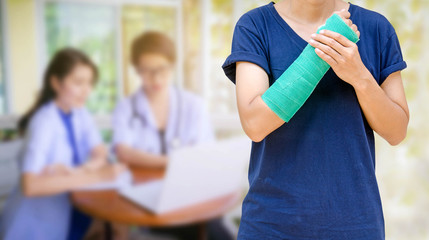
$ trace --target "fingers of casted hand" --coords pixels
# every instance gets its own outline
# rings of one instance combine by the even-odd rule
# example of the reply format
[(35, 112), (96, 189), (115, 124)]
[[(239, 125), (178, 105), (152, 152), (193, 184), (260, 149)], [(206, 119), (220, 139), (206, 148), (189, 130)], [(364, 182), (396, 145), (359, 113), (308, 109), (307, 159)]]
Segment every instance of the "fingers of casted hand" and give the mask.
[(347, 25), (353, 29), (358, 36), (359, 38), (360, 36), (360, 32), (358, 30), (356, 25), (354, 24), (353, 23), (351, 19), (349, 19), (351, 15), (350, 12), (345, 9), (343, 9), (339, 11), (335, 11), (334, 13), (338, 14), (344, 21)]
[(351, 27), (353, 31), (357, 34), (358, 38), (360, 37), (360, 33), (357, 26), (354, 24), (353, 24), (349, 27)]
[(344, 9), (343, 9), (340, 11), (333, 12), (337, 14), (344, 19), (349, 19), (350, 17), (350, 12)]
[(357, 27), (350, 18), (350, 12), (345, 10), (346, 9), (341, 9), (341, 11), (337, 11), (334, 13), (336, 13), (342, 18), (345, 23), (355, 31), (358, 36), (360, 36), (360, 33), (357, 32)]
[(350, 18), (350, 12), (349, 12), (344, 9), (343, 9), (340, 11), (334, 12), (336, 13), (340, 16), (341, 16), (343, 20), (347, 25), (353, 29), (358, 36), (359, 37), (360, 37), (360, 33), (357, 28), (357, 27)]
[(350, 27), (354, 24), (353, 23), (351, 19), (344, 19), (345, 23)]
[(356, 32), (355, 30), (356, 36), (357, 34), (359, 39), (360, 37), (360, 32), (357, 28), (356, 26)]
[(345, 20), (344, 20), (349, 27), (359, 36), (357, 37), (360, 37), (360, 33), (357, 26), (351, 21), (353, 20), (347, 19)]

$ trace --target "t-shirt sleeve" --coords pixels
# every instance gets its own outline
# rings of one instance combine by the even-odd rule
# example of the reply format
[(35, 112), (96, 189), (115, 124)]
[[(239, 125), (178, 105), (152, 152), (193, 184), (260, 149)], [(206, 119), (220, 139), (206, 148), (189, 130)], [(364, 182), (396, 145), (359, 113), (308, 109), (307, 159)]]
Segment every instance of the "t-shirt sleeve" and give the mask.
[(407, 65), (403, 58), (399, 41), (395, 30), (391, 23), (386, 19), (384, 17), (379, 29), (380, 29), (380, 36), (382, 40), (381, 55), (380, 75), (379, 80), (379, 85), (381, 85), (390, 74), (404, 69), (408, 66)]
[(259, 66), (265, 70), (267, 74), (270, 74), (270, 70), (268, 62), (266, 43), (264, 40), (264, 36), (261, 32), (263, 28), (257, 28), (258, 23), (253, 19), (249, 16), (245, 14), (240, 18), (235, 27), (234, 31), (232, 44), (231, 53), (227, 58), (222, 67), (227, 77), (235, 84), (236, 74), (236, 62), (241, 61), (250, 62), (255, 64)]

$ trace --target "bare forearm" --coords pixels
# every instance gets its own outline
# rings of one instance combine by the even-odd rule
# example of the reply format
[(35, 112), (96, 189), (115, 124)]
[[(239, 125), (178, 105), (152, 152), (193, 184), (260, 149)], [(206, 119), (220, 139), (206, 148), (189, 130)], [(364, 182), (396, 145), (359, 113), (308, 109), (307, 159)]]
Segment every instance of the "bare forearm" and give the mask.
[(161, 155), (148, 153), (141, 151), (122, 145), (116, 147), (116, 150), (120, 161), (126, 164), (134, 166), (142, 167), (161, 168), (166, 166), (167, 162), (167, 158), (165, 155)]
[(265, 103), (261, 97), (269, 87), (269, 83), (268, 76), (262, 68), (254, 64), (246, 62), (238, 62), (237, 66), (236, 93), (238, 109), (240, 117), (241, 124), (247, 136), (256, 142), (263, 140), (266, 136), (285, 123), (282, 119), (277, 116)]
[(167, 164), (167, 159), (165, 155), (159, 155), (147, 153), (139, 151), (135, 151), (135, 154), (134, 154), (128, 158), (128, 162), (132, 164), (133, 165), (143, 167), (158, 168), (162, 168), (166, 166)]
[(276, 115), (265, 103), (262, 99), (260, 94), (257, 96), (246, 106), (241, 107), (244, 111), (240, 111), (240, 117), (241, 123), (245, 132), (253, 141), (258, 142), (264, 139), (266, 136), (285, 123), (285, 122)]
[(69, 174), (53, 175), (44, 175), (24, 174), (22, 177), (22, 186), (24, 194), (31, 197), (38, 196), (44, 196), (57, 194), (62, 193), (73, 190), (86, 185), (96, 183), (102, 180), (98, 174), (94, 173), (88, 173), (79, 170)]
[(368, 122), (372, 129), (389, 142), (390, 144), (395, 145), (399, 144), (405, 137), (409, 118), (407, 111), (400, 105), (390, 98), (377, 83), (371, 74), (367, 73), (354, 87), (361, 107)]

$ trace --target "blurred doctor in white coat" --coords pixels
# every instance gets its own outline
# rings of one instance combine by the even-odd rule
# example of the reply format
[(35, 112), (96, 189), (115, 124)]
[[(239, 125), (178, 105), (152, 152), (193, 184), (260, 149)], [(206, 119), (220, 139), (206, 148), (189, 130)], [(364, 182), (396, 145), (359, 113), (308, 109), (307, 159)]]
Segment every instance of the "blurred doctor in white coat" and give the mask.
[(168, 161), (168, 154), (172, 149), (184, 146), (191, 145), (207, 141), (213, 141), (215, 138), (208, 114), (203, 104), (203, 100), (197, 95), (183, 89), (173, 86), (172, 82), (174, 75), (176, 52), (174, 44), (167, 36), (156, 32), (148, 32), (142, 34), (134, 40), (131, 51), (131, 60), (142, 82), (141, 87), (129, 97), (121, 100), (114, 111), (113, 122), (113, 146), (118, 158), (122, 162), (132, 166), (155, 167), (153, 168), (165, 167)]
[[(113, 144), (114, 150), (119, 160), (127, 165), (150, 168), (164, 168), (168, 163), (168, 155), (173, 149), (209, 141), (214, 141), (215, 137), (208, 113), (204, 106), (204, 101), (197, 95), (183, 89), (173, 86), (172, 81), (174, 77), (174, 73), (176, 58), (176, 52), (174, 42), (162, 33), (148, 32), (140, 35), (133, 42), (131, 52), (131, 60), (142, 82), (141, 86), (135, 93), (119, 102), (114, 112), (113, 121)], [(196, 225), (188, 226), (150, 229), (151, 232), (171, 235), (178, 239), (196, 239), (198, 235), (198, 229)], [(226, 229), (219, 218), (208, 222), (208, 234), (210, 240), (216, 239), (223, 240), (234, 239)]]

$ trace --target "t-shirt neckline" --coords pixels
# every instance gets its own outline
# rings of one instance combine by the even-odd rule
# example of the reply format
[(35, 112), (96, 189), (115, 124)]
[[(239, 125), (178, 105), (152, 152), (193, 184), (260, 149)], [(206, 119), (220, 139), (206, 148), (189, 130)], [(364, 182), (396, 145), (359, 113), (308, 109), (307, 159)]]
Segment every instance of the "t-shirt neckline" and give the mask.
[[(270, 2), (268, 5), (269, 8), (274, 17), (277, 21), (288, 33), (290, 35), (292, 40), (300, 49), (304, 49), (308, 42), (306, 41), (292, 29), (288, 23), (284, 20), (275, 8), (274, 6), (275, 2)], [(354, 6), (351, 2), (347, 2), (349, 3), (349, 7), (348, 11), (349, 11), (351, 15), (350, 18), (353, 22), (352, 16), (353, 18), (354, 10)]]

